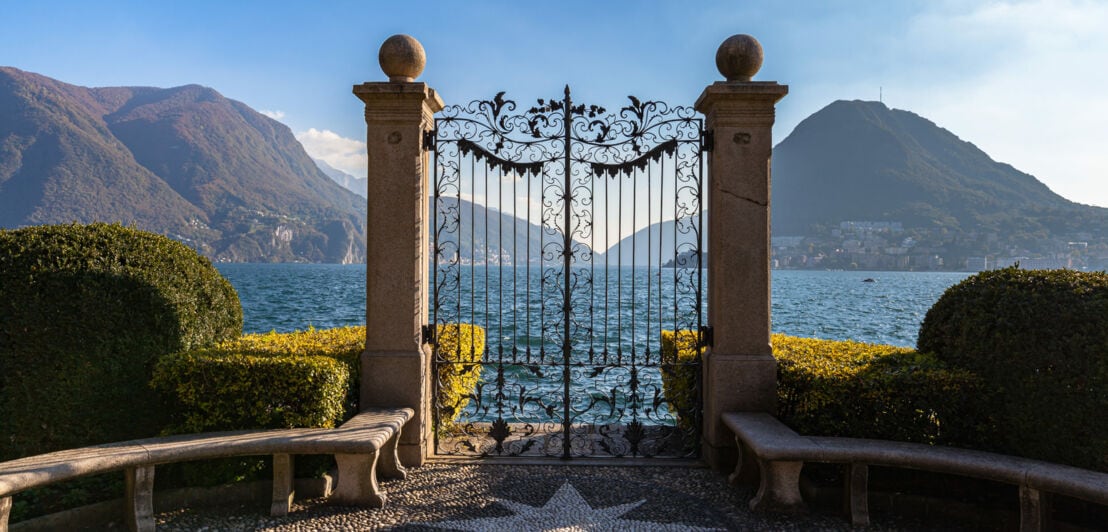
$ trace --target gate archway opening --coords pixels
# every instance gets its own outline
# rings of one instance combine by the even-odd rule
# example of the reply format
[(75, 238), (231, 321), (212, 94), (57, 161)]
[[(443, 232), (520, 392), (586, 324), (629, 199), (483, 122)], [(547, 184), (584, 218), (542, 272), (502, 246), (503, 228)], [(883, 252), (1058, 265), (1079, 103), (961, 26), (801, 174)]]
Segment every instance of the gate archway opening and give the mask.
[[(702, 119), (695, 109), (629, 97), (629, 104), (613, 112), (599, 106), (574, 103), (568, 85), (558, 99), (540, 99), (524, 111), (501, 93), (492, 99), (445, 107), (423, 141), (434, 153), (430, 206), (431, 256), (430, 325), (425, 332), (434, 352), (431, 369), (435, 455), (588, 457), (611, 456), (695, 458), (700, 455), (702, 427), (701, 360), (706, 333), (704, 252), (705, 248), (705, 152), (711, 147)], [(474, 343), (483, 330), (484, 350)]]

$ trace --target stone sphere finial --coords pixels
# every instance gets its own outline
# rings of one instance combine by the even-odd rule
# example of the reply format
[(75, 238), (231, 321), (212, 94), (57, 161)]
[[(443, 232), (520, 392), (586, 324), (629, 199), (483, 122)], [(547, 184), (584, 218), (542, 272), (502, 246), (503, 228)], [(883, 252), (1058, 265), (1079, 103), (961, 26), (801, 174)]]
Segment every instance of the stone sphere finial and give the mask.
[(758, 71), (763, 63), (764, 54), (762, 46), (754, 37), (744, 34), (736, 34), (723, 41), (716, 54), (716, 66), (728, 82), (749, 82)]
[(409, 35), (400, 34), (389, 37), (382, 43), (379, 53), (379, 63), (382, 70), (391, 82), (413, 82), (422, 72), (426, 63), (426, 54), (419, 41)]

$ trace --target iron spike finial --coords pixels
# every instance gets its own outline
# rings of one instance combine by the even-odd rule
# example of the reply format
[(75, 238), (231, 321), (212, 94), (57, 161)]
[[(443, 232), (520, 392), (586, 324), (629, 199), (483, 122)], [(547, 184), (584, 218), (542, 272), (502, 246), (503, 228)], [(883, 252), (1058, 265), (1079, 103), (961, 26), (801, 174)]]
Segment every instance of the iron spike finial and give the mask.
[(565, 85), (564, 93), (567, 100), (569, 99), (570, 95), (570, 88), (568, 84)]

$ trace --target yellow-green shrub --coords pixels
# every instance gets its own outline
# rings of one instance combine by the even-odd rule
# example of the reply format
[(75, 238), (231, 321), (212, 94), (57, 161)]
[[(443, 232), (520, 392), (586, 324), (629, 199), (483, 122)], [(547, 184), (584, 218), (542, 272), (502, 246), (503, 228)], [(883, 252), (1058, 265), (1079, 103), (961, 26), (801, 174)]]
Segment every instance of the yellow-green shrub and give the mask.
[(485, 345), (485, 331), (482, 327), (470, 324), (439, 324), (436, 329), (436, 346), (434, 355), (437, 364), (439, 427), (449, 427), (468, 404), (481, 373), (481, 366)]
[(333, 427), (354, 413), (356, 406), (359, 358), (365, 347), (365, 327), (347, 327), (327, 330), (309, 330), (283, 334), (274, 333), (246, 335), (211, 347), (176, 353), (162, 357), (156, 366), (152, 386), (176, 400), (181, 418), (168, 432), (196, 432), (216, 430), (305, 427)]
[(973, 428), (963, 411), (980, 390), (978, 381), (970, 372), (948, 368), (933, 356), (906, 348), (857, 342), (800, 338), (776, 334), (772, 336), (774, 355), (778, 361), (778, 415), (784, 423), (803, 434), (887, 439), (891, 440), (954, 444), (970, 439)]
[(685, 430), (696, 425), (691, 421), (697, 412), (700, 403), (698, 395), (701, 389), (699, 385), (701, 366), (699, 362), (704, 348), (697, 349), (701, 337), (696, 331), (686, 330), (677, 331), (663, 330), (661, 334), (662, 365), (661, 372), (663, 387), (663, 395), (671, 411), (677, 419), (678, 426)]

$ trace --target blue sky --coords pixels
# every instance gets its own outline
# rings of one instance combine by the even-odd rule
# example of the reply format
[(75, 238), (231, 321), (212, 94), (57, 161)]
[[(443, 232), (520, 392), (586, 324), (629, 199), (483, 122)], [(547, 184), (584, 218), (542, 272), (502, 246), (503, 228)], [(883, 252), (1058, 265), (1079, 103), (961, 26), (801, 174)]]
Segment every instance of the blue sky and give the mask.
[(430, 0), (397, 2), (155, 1), (40, 2), (0, 0), (0, 63), (83, 86), (141, 85), (167, 87), (199, 82), (265, 112), (287, 124), (310, 152), (355, 175), (364, 175), (362, 104), (350, 93), (352, 84), (385, 79), (377, 64), (377, 48), (390, 34), (408, 33), (422, 41), (429, 61), (422, 78), (450, 104), (490, 97), (501, 89), (522, 102), (557, 95), (567, 82), (574, 88), (575, 100), (613, 108), (623, 104), (628, 94), (690, 106), (706, 85), (721, 79), (713, 63), (718, 44), (734, 33), (751, 33), (763, 43), (767, 60), (756, 78), (790, 84), (790, 95), (779, 104), (775, 139), (783, 139), (799, 121), (836, 99), (878, 100), (880, 90), (887, 105), (919, 113), (983, 149), (995, 158), (1034, 175), (1063, 196), (1084, 203), (1108, 207), (1108, 55), (1108, 2), (1053, 0), (1005, 1), (661, 1), (451, 2)]

